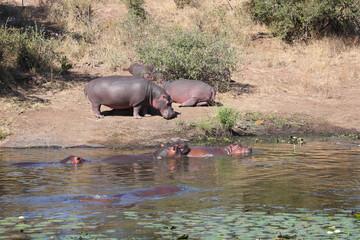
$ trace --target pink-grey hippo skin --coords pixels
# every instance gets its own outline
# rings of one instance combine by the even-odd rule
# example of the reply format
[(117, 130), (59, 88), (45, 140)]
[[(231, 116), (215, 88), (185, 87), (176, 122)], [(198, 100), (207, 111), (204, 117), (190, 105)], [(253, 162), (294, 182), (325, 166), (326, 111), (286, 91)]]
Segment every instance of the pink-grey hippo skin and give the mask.
[(128, 69), (124, 69), (124, 70), (128, 70), (133, 76), (140, 76), (146, 78), (151, 81), (157, 81), (164, 80), (164, 75), (156, 70), (155, 66), (151, 63), (147, 64), (146, 65), (142, 63), (137, 63), (139, 64), (132, 64)]
[(59, 163), (64, 164), (68, 164), (77, 165), (82, 164), (85, 162), (89, 162), (88, 160), (81, 158), (83, 157), (74, 156), (70, 156), (58, 162), (19, 162), (11, 164), (14, 166), (21, 167), (23, 167), (36, 166), (53, 164), (57, 164)]
[(119, 202), (125, 205), (132, 206), (138, 202), (144, 200), (144, 199), (154, 197), (165, 196), (179, 192), (185, 190), (184, 186), (165, 184), (166, 185), (162, 185), (148, 188), (143, 188), (130, 191), (110, 196), (107, 198), (80, 199), (77, 200), (80, 202), (95, 202), (108, 204), (111, 203)]
[(138, 155), (117, 155), (108, 157), (100, 160), (100, 161), (109, 163), (120, 164), (126, 164), (145, 161), (149, 161), (165, 159), (175, 159), (180, 158), (183, 156), (182, 152), (177, 143), (178, 142), (173, 142), (175, 143), (170, 143), (162, 144), (160, 148), (155, 151), (154, 153)]
[(250, 154), (252, 152), (252, 148), (247, 146), (243, 146), (240, 144), (230, 144), (230, 145), (222, 147), (207, 147), (197, 146), (191, 147), (187, 154), (185, 154), (189, 157), (195, 157), (199, 158), (218, 156), (224, 155), (237, 156)]
[(248, 146), (243, 146), (242, 144), (238, 143), (233, 143), (229, 145), (221, 147), (213, 147), (195, 146), (189, 147), (186, 141), (180, 139), (168, 144), (172, 144), (177, 146), (180, 150), (182, 154), (182, 155), (186, 155), (188, 157), (195, 157), (200, 158), (218, 156), (226, 155), (235, 156), (246, 155), (252, 153), (252, 148)]
[(103, 117), (100, 112), (101, 105), (107, 106), (113, 109), (124, 109), (133, 108), (133, 117), (137, 119), (143, 118), (140, 115), (140, 111), (145, 116), (150, 116), (147, 112), (149, 107), (152, 107), (160, 111), (161, 115), (166, 119), (170, 119), (175, 117), (175, 113), (172, 107), (172, 101), (169, 95), (162, 88), (142, 77), (130, 76), (109, 76), (95, 79), (86, 84), (84, 91), (88, 97), (92, 105), (92, 110), (95, 116), (100, 118)]
[(201, 81), (184, 79), (179, 79), (171, 82), (167, 81), (163, 81), (158, 84), (170, 95), (170, 96), (173, 101), (177, 103), (181, 103), (180, 107), (202, 106), (207, 105), (213, 105), (215, 101), (215, 97), (216, 93), (213, 87)]
[(200, 158), (216, 156), (227, 155), (233, 156), (246, 155), (251, 153), (252, 152), (252, 148), (247, 146), (244, 146), (239, 143), (234, 143), (226, 146), (220, 147), (211, 147), (195, 146), (189, 147), (187, 143), (187, 142), (184, 141), (179, 139), (171, 144), (176, 144), (179, 148), (183, 155), (185, 155), (188, 157), (195, 157)]
[(147, 78), (149, 80), (153, 80), (151, 74), (152, 76), (152, 70), (151, 70), (146, 66), (142, 64), (131, 64), (129, 68), (129, 72), (134, 76), (139, 76)]

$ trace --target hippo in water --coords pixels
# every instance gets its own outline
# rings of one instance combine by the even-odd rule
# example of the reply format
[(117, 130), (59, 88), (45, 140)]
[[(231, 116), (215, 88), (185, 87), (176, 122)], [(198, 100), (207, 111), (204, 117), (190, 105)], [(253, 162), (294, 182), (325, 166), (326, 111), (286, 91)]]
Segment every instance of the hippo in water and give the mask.
[(107, 197), (109, 198), (105, 198), (99, 199), (101, 198), (85, 199), (78, 199), (78, 201), (83, 202), (90, 202), (109, 203), (120, 202), (123, 204), (130, 205), (130, 206), (146, 198), (170, 195), (171, 194), (179, 192), (184, 190), (184, 186), (172, 185), (166, 184), (164, 185), (156, 186), (154, 187), (137, 189), (132, 191), (125, 192), (118, 194)]
[(175, 113), (171, 105), (172, 101), (168, 94), (161, 88), (155, 84), (142, 77), (130, 76), (109, 76), (95, 79), (86, 84), (84, 91), (88, 97), (92, 105), (92, 109), (95, 116), (100, 118), (103, 117), (100, 112), (101, 105), (104, 105), (114, 109), (122, 109), (133, 108), (133, 116), (138, 119), (142, 118), (139, 113), (140, 109), (143, 115), (148, 116), (147, 111), (149, 106), (159, 110), (162, 116), (166, 119), (170, 119), (175, 117)]
[(209, 147), (197, 146), (189, 147), (187, 143), (182, 140), (178, 140), (172, 143), (176, 144), (179, 148), (183, 155), (185, 155), (189, 157), (208, 157), (224, 155), (229, 155), (233, 156), (242, 155), (248, 154), (252, 152), (252, 148), (247, 146), (243, 146), (239, 143), (230, 144), (230, 145), (222, 147)]
[(65, 164), (69, 164), (78, 165), (89, 161), (81, 157), (75, 156), (70, 156), (58, 162), (20, 162), (14, 163), (11, 165), (20, 167), (35, 166), (53, 164), (59, 164), (57, 163)]
[(248, 154), (252, 152), (252, 148), (251, 147), (243, 146), (240, 144), (230, 144), (230, 145), (222, 147), (205, 147), (199, 146), (191, 147), (189, 152), (187, 154), (188, 157), (209, 157), (223, 155), (228, 155), (235, 156)]
[(173, 143), (170, 143), (162, 144), (161, 147), (154, 152), (149, 154), (137, 155), (117, 155), (105, 158), (100, 160), (101, 161), (110, 163), (114, 163), (125, 164), (140, 161), (146, 161), (159, 160), (169, 158), (179, 158), (183, 156), (182, 152), (177, 143), (177, 142)]
[(162, 81), (158, 84), (168, 93), (173, 101), (177, 103), (181, 103), (180, 107), (198, 106), (209, 105), (213, 105), (215, 100), (216, 93), (214, 88), (206, 83), (197, 80), (179, 79), (171, 82), (167, 81)]

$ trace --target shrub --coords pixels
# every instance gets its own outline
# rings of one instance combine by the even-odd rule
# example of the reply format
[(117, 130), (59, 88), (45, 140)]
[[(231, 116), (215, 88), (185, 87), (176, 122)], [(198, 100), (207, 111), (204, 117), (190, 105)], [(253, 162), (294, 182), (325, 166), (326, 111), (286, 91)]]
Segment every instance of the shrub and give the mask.
[[(44, 28), (39, 29), (36, 25), (33, 27), (28, 27), (24, 29), (10, 28), (0, 27), (0, 43), (2, 46), (2, 54), (3, 56), (1, 60), (0, 65), (14, 68), (19, 66), (26, 70), (33, 70), (47, 71), (51, 69), (56, 69), (58, 65), (62, 64), (62, 60), (64, 57), (62, 53), (57, 52), (58, 41), (54, 39), (50, 39), (46, 38)], [(68, 63), (66, 66), (66, 71), (71, 68)]]
[(143, 6), (145, 2), (143, 1), (145, 0), (125, 0), (125, 3), (128, 9), (129, 13), (130, 13), (141, 19), (146, 19), (146, 12)]
[(236, 70), (237, 59), (235, 51), (225, 39), (215, 36), (211, 36), (206, 33), (202, 32), (170, 28), (159, 34), (155, 34), (147, 40), (138, 42), (136, 48), (141, 60), (154, 63), (158, 70), (163, 73), (166, 79), (176, 79), (180, 78), (200, 80), (206, 82), (222, 92), (227, 91), (230, 79), (230, 70)]
[(175, 3), (178, 9), (182, 9), (186, 6), (195, 5), (195, 4), (194, 0), (174, 0)]
[(332, 34), (349, 36), (360, 33), (359, 25), (360, 11), (360, 4), (359, 0), (284, 0), (270, 0), (266, 1), (260, 0), (250, 0), (247, 4), (247, 9), (252, 15), (254, 19), (269, 26), (276, 35), (289, 42), (300, 40), (308, 40), (312, 38), (327, 34)]
[(216, 115), (216, 119), (222, 128), (227, 131), (231, 131), (237, 122), (239, 118), (239, 112), (236, 110), (232, 108), (224, 106), (220, 107), (218, 107)]

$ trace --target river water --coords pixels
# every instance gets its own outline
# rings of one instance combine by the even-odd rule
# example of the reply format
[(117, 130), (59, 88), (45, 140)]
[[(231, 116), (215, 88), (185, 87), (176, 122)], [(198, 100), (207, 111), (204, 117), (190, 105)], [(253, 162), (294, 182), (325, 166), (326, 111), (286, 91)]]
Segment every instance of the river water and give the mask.
[[(0, 149), (0, 239), (176, 239), (180, 237), (192, 239), (271, 239), (278, 236), (300, 239), (360, 239), (360, 141), (348, 139), (329, 139), (325, 141), (309, 142), (301, 146), (284, 143), (255, 143), (250, 139), (248, 144), (254, 147), (254, 153), (248, 156), (234, 157), (216, 157), (203, 159), (187, 158), (176, 160), (161, 160), (136, 163), (114, 164), (99, 162), (98, 159), (119, 154), (142, 154), (152, 152), (156, 149), (124, 150), (114, 150), (101, 148), (37, 149)], [(136, 189), (146, 189), (164, 184), (180, 185), (182, 191), (173, 194), (152, 196), (143, 198), (129, 197), (112, 203), (92, 202), (80, 202), (79, 199), (107, 199), (114, 194), (128, 193)], [(41, 164), (24, 167), (13, 166), (13, 163), (24, 161), (39, 162), (56, 162), (70, 155), (78, 155), (92, 161), (80, 166), (72, 166), (57, 164)]]

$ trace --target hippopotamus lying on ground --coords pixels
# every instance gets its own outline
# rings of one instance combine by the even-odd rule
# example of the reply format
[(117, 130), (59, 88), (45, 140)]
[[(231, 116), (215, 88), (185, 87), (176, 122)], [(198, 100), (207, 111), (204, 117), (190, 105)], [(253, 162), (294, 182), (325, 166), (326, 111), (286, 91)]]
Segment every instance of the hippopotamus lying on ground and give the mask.
[(117, 155), (105, 158), (100, 160), (100, 161), (112, 163), (120, 163), (120, 164), (139, 161), (158, 160), (168, 158), (179, 158), (183, 156), (183, 155), (177, 143), (166, 143), (161, 145), (161, 148), (157, 149), (154, 153), (139, 155)]
[(159, 84), (170, 96), (173, 101), (177, 103), (181, 103), (180, 107), (198, 106), (209, 105), (213, 105), (215, 102), (215, 97), (216, 93), (213, 87), (212, 87), (206, 83), (197, 80), (179, 79), (171, 82), (167, 81), (161, 81)]
[(97, 199), (99, 198), (93, 199), (78, 199), (78, 201), (83, 202), (93, 202), (108, 203), (121, 202), (124, 204), (131, 205), (144, 199), (145, 198), (153, 197), (158, 196), (162, 196), (169, 195), (174, 193), (179, 192), (184, 190), (184, 186), (171, 185), (165, 184), (167, 185), (162, 185), (154, 187), (138, 189), (131, 191), (118, 194), (110, 196), (109, 198)]
[(161, 88), (155, 84), (142, 77), (130, 76), (110, 76), (91, 80), (85, 87), (84, 91), (87, 95), (92, 105), (93, 114), (97, 117), (103, 117), (100, 112), (101, 105), (104, 105), (114, 109), (122, 109), (133, 108), (133, 116), (138, 119), (142, 118), (139, 113), (141, 109), (143, 115), (148, 116), (147, 111), (149, 106), (159, 110), (162, 116), (166, 119), (170, 119), (175, 117), (175, 113), (171, 105), (172, 101), (168, 94)]
[(227, 146), (221, 147), (207, 147), (199, 146), (189, 147), (187, 143), (185, 141), (181, 140), (177, 140), (172, 144), (176, 144), (179, 148), (183, 155), (185, 155), (189, 157), (208, 157), (224, 155), (229, 155), (234, 156), (239, 155), (248, 154), (252, 152), (252, 148), (247, 146), (243, 146), (240, 144), (231, 144)]
[(14, 166), (23, 167), (32, 166), (36, 165), (36, 166), (40, 165), (51, 164), (59, 164), (57, 163), (66, 164), (71, 164), (76, 165), (81, 164), (85, 162), (88, 162), (88, 160), (81, 158), (83, 157), (74, 156), (70, 156), (58, 162), (19, 162), (11, 164)]

